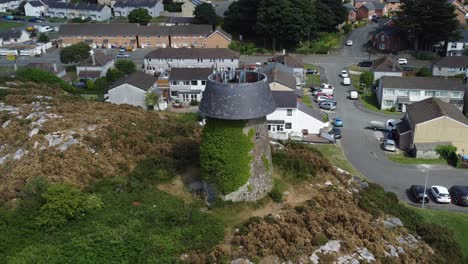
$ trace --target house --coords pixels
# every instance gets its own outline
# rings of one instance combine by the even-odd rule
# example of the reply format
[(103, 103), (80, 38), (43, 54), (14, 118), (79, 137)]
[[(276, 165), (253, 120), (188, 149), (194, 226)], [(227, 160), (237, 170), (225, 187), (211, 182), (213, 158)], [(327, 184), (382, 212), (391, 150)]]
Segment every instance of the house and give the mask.
[(18, 9), (19, 6), (22, 1), (20, 0), (0, 0), (0, 12), (8, 12), (6, 11), (14, 10)]
[(180, 26), (170, 26), (170, 43), (172, 48), (191, 47), (198, 48), (202, 48), (204, 45), (204, 41), (206, 37), (212, 33), (212, 25), (184, 25)]
[(46, 3), (48, 7), (46, 16), (50, 17), (65, 18), (70, 19), (77, 18), (86, 19), (88, 18), (95, 21), (100, 21), (109, 20), (112, 16), (110, 7), (105, 5), (85, 3), (73, 3), (63, 2), (49, 1)]
[(370, 20), (374, 18), (385, 16), (387, 15), (387, 8), (386, 3), (381, 3), (369, 2), (357, 8), (356, 18), (358, 21), (361, 20)]
[(354, 7), (357, 9), (366, 4), (373, 3), (380, 3), (383, 1), (379, 0), (354, 0)]
[(76, 68), (78, 78), (91, 79), (95, 79), (106, 76), (107, 71), (114, 65), (114, 58), (104, 53), (99, 51), (95, 51), (93, 55), (86, 60), (79, 63)]
[(437, 157), (434, 150), (437, 145), (446, 145), (450, 144), (456, 146), (458, 153), (466, 153), (468, 149), (468, 120), (458, 108), (437, 98), (432, 97), (412, 104), (408, 106), (403, 121), (397, 124), (397, 131), (396, 140), (400, 148), (408, 151), (412, 153), (417, 157)]
[(398, 12), (401, 11), (401, 6), (402, 4), (400, 0), (388, 0), (386, 1), (387, 7), (387, 11), (389, 16), (392, 16), (397, 15)]
[(65, 68), (63, 66), (59, 65), (56, 64), (58, 63), (49, 64), (51, 63), (42, 63), (36, 62), (38, 63), (31, 62), (33, 63), (29, 63), (24, 67), (29, 68), (33, 68), (37, 69), (54, 74), (55, 75), (60, 78), (64, 78), (66, 74)]
[(347, 16), (345, 22), (348, 23), (354, 23), (356, 20), (356, 16), (357, 8), (356, 8), (350, 3), (347, 3), (343, 4), (343, 6), (346, 10), (347, 12)]
[(329, 126), (329, 122), (324, 122), (323, 113), (318, 110), (311, 109), (299, 101), (294, 91), (272, 91), (273, 97), (277, 105), (277, 109), (272, 113), (267, 116), (267, 125), (270, 137), (272, 138), (287, 139), (292, 135), (297, 134), (303, 135), (304, 134), (319, 134), (321, 129)]
[(459, 75), (467, 76), (466, 75), (468, 67), (468, 56), (446, 56), (448, 57), (443, 57), (435, 62), (432, 66), (432, 72), (433, 76), (438, 76), (449, 77)]
[(462, 29), (461, 31), (460, 29), (460, 38), (458, 39), (452, 39), (448, 41), (447, 45), (446, 56), (462, 56), (464, 50), (468, 45), (468, 30), (466, 30)]
[(184, 2), (181, 7), (182, 11), (180, 12), (182, 13), (181, 16), (184, 17), (194, 17), (194, 14), (193, 14), (196, 7), (204, 1), (200, 0), (184, 0)]
[(140, 26), (138, 30), (137, 43), (138, 47), (143, 48), (165, 48), (170, 46), (170, 27), (148, 26)]
[(20, 43), (25, 42), (30, 40), (30, 35), (25, 30), (19, 29), (8, 29), (10, 30), (2, 31), (0, 33), (0, 46), (2, 46), (16, 43)]
[(193, 24), (194, 17), (167, 17), (164, 23), (165, 26), (183, 25), (189, 25)]
[(294, 69), (282, 64), (275, 62), (269, 64), (266, 66), (259, 69), (259, 72), (265, 74), (267, 77), (267, 81), (269, 85), (271, 91), (296, 91), (296, 79), (294, 75)]
[(403, 70), (399, 64), (394, 62), (393, 60), (386, 56), (380, 58), (373, 61), (370, 69), (374, 76), (374, 81), (378, 80), (379, 79), (384, 76), (392, 76), (403, 77)]
[(236, 69), (239, 65), (239, 53), (228, 49), (218, 48), (159, 48), (147, 54), (144, 59), (144, 64), (145, 72), (149, 74), (162, 73), (164, 74), (170, 71), (171, 68), (213, 68), (221, 71), (226, 70), (228, 71)]
[(46, 15), (47, 11), (47, 6), (44, 2), (37, 0), (39, 1), (30, 1), (26, 3), (24, 7), (26, 16), (37, 17), (43, 17)]
[(232, 40), (232, 36), (223, 30), (221, 29), (216, 29), (216, 30), (209, 34), (204, 40), (204, 45), (202, 45), (206, 48), (228, 48)]
[(139, 71), (136, 71), (127, 76), (121, 78), (113, 83), (107, 93), (105, 97), (107, 97), (106, 101), (115, 104), (126, 104), (135, 106), (140, 107), (144, 109), (148, 109), (148, 105), (146, 104), (145, 99), (147, 93), (158, 93), (156, 84), (157, 78)]
[(375, 32), (371, 34), (371, 44), (373, 48), (378, 50), (382, 52), (395, 52), (407, 49), (409, 45), (409, 42), (407, 37), (400, 29), (395, 23), (394, 19), (379, 19), (379, 28)]
[(114, 12), (115, 17), (127, 17), (129, 13), (135, 9), (142, 8), (147, 10), (149, 14), (153, 17), (159, 17), (164, 10), (163, 1), (161, 0), (117, 0), (113, 6)]
[(448, 4), (449, 2), (454, 8), (454, 13), (456, 14), (456, 18), (459, 22), (461, 26), (462, 25), (466, 24), (467, 11), (465, 9), (463, 1), (455, 0), (448, 0)]
[(182, 102), (190, 103), (188, 102), (195, 101), (200, 102), (202, 97), (202, 92), (204, 91), (208, 77), (214, 71), (210, 68), (172, 68), (169, 75), (170, 89), (170, 98), (174, 100), (178, 99)]
[(277, 62), (285, 65), (293, 69), (296, 79), (296, 84), (299, 85), (304, 82), (304, 64), (301, 58), (296, 55), (290, 54), (284, 54), (282, 55), (276, 56), (268, 60), (271, 62)]
[(377, 90), (377, 99), (382, 110), (394, 108), (398, 111), (405, 112), (408, 105), (431, 97), (436, 97), (457, 107), (462, 109), (463, 105), (464, 92), (466, 87), (459, 78), (454, 78), (450, 79), (435, 77), (403, 77), (385, 76), (380, 78)]
[(58, 35), (62, 48), (80, 42), (84, 42), (90, 44), (92, 48), (101, 47), (105, 48), (118, 47), (128, 47), (137, 48), (137, 35), (139, 28), (139, 24), (125, 23), (114, 23), (78, 24), (69, 23), (61, 25)]

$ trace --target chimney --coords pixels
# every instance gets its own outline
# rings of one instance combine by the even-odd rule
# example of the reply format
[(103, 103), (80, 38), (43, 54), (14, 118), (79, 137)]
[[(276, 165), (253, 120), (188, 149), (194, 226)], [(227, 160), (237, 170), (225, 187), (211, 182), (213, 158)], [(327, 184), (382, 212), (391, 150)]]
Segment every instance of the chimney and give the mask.
[(55, 63), (53, 63), (53, 69), (54, 73), (57, 73), (57, 64)]
[(94, 52), (91, 56), (92, 60), (92, 64), (93, 66), (96, 65)]

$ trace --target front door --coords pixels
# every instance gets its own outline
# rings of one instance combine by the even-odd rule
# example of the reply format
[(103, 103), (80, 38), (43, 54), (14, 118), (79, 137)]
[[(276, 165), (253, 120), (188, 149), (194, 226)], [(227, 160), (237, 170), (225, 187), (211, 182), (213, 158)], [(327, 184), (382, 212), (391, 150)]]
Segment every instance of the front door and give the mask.
[(271, 132), (276, 132), (276, 125), (272, 125), (271, 128)]

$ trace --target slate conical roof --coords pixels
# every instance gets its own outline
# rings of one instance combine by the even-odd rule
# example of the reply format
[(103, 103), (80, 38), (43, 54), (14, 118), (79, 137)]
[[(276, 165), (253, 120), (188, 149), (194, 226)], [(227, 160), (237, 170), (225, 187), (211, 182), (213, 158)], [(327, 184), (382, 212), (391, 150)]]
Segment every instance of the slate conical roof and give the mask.
[(239, 70), (241, 71), (234, 71), (214, 73), (208, 77), (208, 81), (205, 89), (203, 93), (202, 100), (199, 109), (203, 116), (214, 118), (232, 120), (242, 120), (253, 119), (265, 116), (273, 112), (277, 107), (274, 99), (268, 85), (266, 75), (256, 72)]

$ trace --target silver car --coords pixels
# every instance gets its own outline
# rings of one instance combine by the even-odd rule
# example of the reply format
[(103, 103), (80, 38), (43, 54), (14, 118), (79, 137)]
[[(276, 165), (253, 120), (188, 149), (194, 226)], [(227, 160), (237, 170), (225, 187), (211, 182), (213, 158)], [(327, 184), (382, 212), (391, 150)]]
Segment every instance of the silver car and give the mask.
[(330, 110), (335, 110), (336, 108), (336, 104), (331, 102), (327, 102), (327, 103), (320, 104), (319, 107), (323, 109)]

